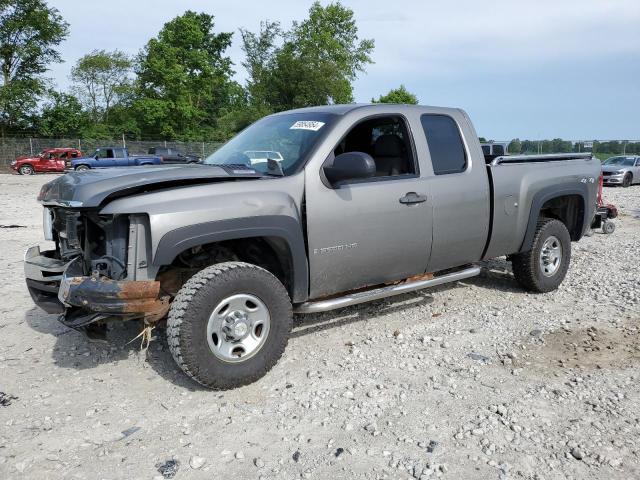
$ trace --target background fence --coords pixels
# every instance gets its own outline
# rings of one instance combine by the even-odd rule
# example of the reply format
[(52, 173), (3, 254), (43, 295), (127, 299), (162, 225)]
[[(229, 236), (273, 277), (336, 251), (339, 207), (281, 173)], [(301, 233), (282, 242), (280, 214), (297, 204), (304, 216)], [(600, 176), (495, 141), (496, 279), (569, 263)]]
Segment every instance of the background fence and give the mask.
[[(150, 147), (163, 147), (176, 148), (184, 153), (195, 155), (203, 158), (209, 155), (221, 146), (222, 142), (181, 142), (158, 140), (130, 140), (121, 138), (108, 140), (101, 139), (61, 139), (17, 137), (6, 137), (0, 140), (0, 170), (5, 170), (10, 164), (12, 160), (24, 155), (36, 155), (46, 148), (62, 147), (77, 148), (87, 155), (91, 154), (97, 147), (114, 146), (126, 146), (131, 154), (147, 154)], [(601, 140), (596, 142), (595, 154), (602, 159), (614, 154), (637, 154), (640, 144), (640, 140)], [(588, 145), (586, 151), (590, 151), (593, 147), (593, 142), (573, 141), (563, 141), (570, 145), (566, 151), (571, 151), (578, 145)], [(537, 144), (554, 143), (548, 139), (539, 141), (526, 141)], [(565, 151), (556, 147), (550, 146), (551, 151)], [(491, 143), (503, 143), (507, 145), (511, 142), (494, 141)], [(538, 153), (534, 150), (528, 151), (528, 153)]]
[(219, 142), (187, 142), (157, 141), (145, 141), (115, 139), (109, 140), (33, 138), (16, 138), (12, 137), (0, 140), (0, 168), (6, 167), (14, 160), (20, 156), (27, 155), (36, 155), (46, 148), (66, 147), (79, 149), (85, 154), (90, 155), (97, 147), (114, 146), (126, 146), (131, 154), (147, 154), (150, 147), (163, 147), (176, 148), (184, 153), (196, 155), (203, 158), (209, 155), (223, 144)]

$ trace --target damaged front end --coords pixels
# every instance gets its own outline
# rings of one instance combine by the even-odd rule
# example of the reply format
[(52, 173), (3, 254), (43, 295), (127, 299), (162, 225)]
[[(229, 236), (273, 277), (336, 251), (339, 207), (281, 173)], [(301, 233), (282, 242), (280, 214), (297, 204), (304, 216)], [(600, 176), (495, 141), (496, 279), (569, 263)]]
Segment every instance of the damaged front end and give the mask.
[(81, 329), (95, 323), (110, 320), (142, 319), (148, 324), (158, 321), (167, 314), (170, 302), (169, 295), (161, 295), (160, 282), (155, 280), (153, 271), (147, 271), (145, 231), (149, 231), (142, 216), (103, 216), (94, 211), (83, 211), (55, 206), (46, 206), (44, 219), (45, 238), (54, 241), (56, 245), (55, 250), (41, 251), (39, 246), (30, 247), (25, 254), (24, 264), (27, 287), (35, 303), (48, 313), (59, 313), (61, 322), (68, 327)]

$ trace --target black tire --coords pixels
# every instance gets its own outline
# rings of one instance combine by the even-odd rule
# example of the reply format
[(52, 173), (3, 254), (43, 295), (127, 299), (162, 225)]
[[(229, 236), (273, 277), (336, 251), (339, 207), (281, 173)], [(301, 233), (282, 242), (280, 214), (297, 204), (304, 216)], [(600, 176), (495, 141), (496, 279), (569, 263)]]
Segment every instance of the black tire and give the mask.
[[(286, 289), (276, 277), (266, 270), (255, 265), (241, 262), (225, 262), (205, 268), (188, 280), (178, 293), (171, 306), (167, 322), (167, 338), (169, 347), (175, 361), (185, 373), (203, 386), (216, 390), (230, 389), (249, 384), (264, 376), (277, 362), (283, 354), (291, 331), (293, 318), (291, 301)], [(218, 304), (228, 297), (236, 294), (250, 294), (260, 299), (267, 308), (271, 320), (267, 336), (259, 350), (245, 360), (235, 363), (228, 363), (213, 354), (207, 338), (207, 326), (209, 318)]]
[(631, 173), (627, 173), (623, 179), (622, 186), (624, 188), (628, 188), (632, 183), (632, 178), (633, 178)]
[(25, 164), (21, 166), (20, 165), (19, 172), (21, 175), (31, 175), (35, 174), (35, 171), (32, 165), (28, 164)]
[(602, 230), (604, 234), (612, 234), (615, 230), (616, 227), (614, 222), (609, 221), (607, 221), (602, 224)]
[(80, 165), (76, 167), (75, 166), (75, 171), (86, 171), (90, 170), (90, 167), (86, 165)]
[[(545, 293), (557, 289), (564, 279), (569, 267), (571, 255), (571, 238), (566, 226), (559, 220), (543, 218), (538, 221), (531, 250), (517, 254), (512, 256), (512, 267), (515, 278), (521, 286), (530, 291), (540, 293)], [(558, 267), (552, 275), (545, 275), (541, 266), (541, 253), (544, 243), (551, 237), (555, 237), (559, 242), (561, 249), (561, 256)]]

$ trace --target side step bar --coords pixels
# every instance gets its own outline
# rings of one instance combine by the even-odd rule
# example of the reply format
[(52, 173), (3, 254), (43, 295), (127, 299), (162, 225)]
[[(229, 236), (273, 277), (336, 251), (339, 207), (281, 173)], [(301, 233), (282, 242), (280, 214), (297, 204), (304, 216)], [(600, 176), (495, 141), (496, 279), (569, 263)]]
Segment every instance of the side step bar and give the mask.
[(304, 302), (294, 306), (294, 313), (302, 314), (306, 314), (323, 312), (393, 296), (464, 279), (479, 275), (481, 271), (480, 267), (473, 266), (463, 270), (429, 279), (391, 285), (353, 293), (344, 296), (321, 300)]

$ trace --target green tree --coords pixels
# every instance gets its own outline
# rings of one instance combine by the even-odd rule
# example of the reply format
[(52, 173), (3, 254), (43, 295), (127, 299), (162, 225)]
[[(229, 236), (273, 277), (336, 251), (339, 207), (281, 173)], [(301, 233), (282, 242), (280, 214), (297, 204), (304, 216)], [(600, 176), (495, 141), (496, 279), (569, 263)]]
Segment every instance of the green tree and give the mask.
[(108, 52), (104, 50), (95, 50), (80, 58), (72, 69), (71, 78), (75, 86), (75, 90), (86, 107), (91, 113), (94, 121), (107, 121), (110, 109), (124, 97), (131, 88), (129, 76), (133, 63), (123, 52), (119, 51)]
[(619, 141), (609, 141), (607, 146), (608, 146), (607, 150), (603, 150), (601, 151), (606, 151), (608, 153), (616, 154), (620, 154), (622, 151), (622, 147)]
[(249, 103), (255, 109), (269, 114), (270, 108), (268, 101), (268, 89), (271, 78), (271, 70), (274, 66), (275, 58), (278, 52), (278, 41), (283, 36), (283, 32), (278, 22), (263, 21), (260, 25), (260, 30), (257, 34), (241, 28), (242, 47), (246, 57), (242, 64), (248, 74), (246, 89)]
[(49, 137), (56, 137), (81, 136), (84, 128), (89, 122), (88, 116), (83, 110), (82, 103), (74, 96), (66, 93), (56, 92), (51, 92), (49, 102), (44, 105), (41, 116), (39, 118), (37, 126), (40, 134)]
[(242, 29), (243, 49), (247, 58), (245, 65), (249, 74), (248, 87), (250, 104), (258, 108), (275, 111), (321, 104), (353, 102), (353, 91), (352, 84), (359, 72), (364, 71), (366, 65), (372, 62), (370, 55), (374, 47), (374, 41), (368, 39), (360, 40), (352, 10), (336, 2), (323, 7), (316, 1), (311, 5), (308, 18), (300, 22), (294, 22), (290, 30), (282, 32), (278, 23), (263, 23), (258, 35)]
[(60, 62), (61, 58), (56, 48), (68, 35), (68, 25), (59, 14), (57, 9), (50, 7), (42, 0), (0, 0), (0, 68), (2, 75), (0, 89), (0, 129), (3, 135), (8, 131), (17, 130), (24, 127), (37, 107), (39, 100), (46, 91), (46, 81), (43, 75), (51, 63)]
[(381, 95), (377, 100), (372, 98), (372, 103), (381, 103), (404, 104), (408, 104), (417, 105), (419, 102), (417, 96), (408, 91), (405, 86), (401, 84), (399, 88), (392, 89), (385, 95)]
[(520, 154), (522, 151), (522, 147), (523, 147), (522, 143), (519, 138), (515, 138), (509, 143), (507, 151), (511, 154)]
[(229, 106), (230, 92), (237, 88), (232, 79), (231, 59), (223, 54), (231, 44), (232, 33), (214, 33), (214, 16), (188, 11), (165, 24), (157, 37), (150, 40), (139, 55), (137, 70), (137, 98), (133, 105), (143, 132), (147, 134), (164, 136), (168, 138), (199, 138), (212, 132), (216, 125), (216, 121), (222, 109)]

